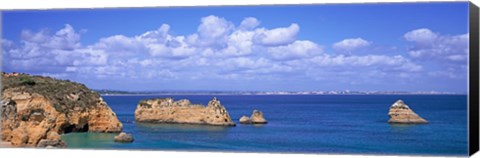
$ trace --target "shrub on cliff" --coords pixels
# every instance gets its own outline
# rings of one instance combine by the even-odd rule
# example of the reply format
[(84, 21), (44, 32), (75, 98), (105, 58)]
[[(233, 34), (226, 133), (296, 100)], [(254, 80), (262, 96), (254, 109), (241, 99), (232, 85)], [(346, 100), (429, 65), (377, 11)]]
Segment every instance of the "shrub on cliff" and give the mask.
[(37, 93), (44, 96), (48, 98), (52, 101), (56, 110), (60, 112), (65, 112), (68, 110), (72, 110), (76, 108), (82, 110), (86, 108), (86, 106), (91, 106), (96, 104), (100, 95), (88, 89), (85, 85), (67, 80), (60, 80), (49, 77), (38, 76), (34, 76), (23, 74), (16, 76), (2, 76), (2, 91), (10, 88), (30, 93)]
[(27, 85), (32, 86), (36, 84), (36, 82), (30, 78), (26, 77), (23, 76), (22, 78), (21, 76), (19, 80), (22, 85)]
[(116, 116), (116, 115), (103, 99), (99, 95), (82, 84), (65, 80), (54, 79), (50, 77), (34, 76), (23, 74), (4, 74), (2, 76), (2, 104), (0, 111), (0, 133), (2, 141), (10, 142), (13, 146), (32, 147), (43, 147), (52, 146), (61, 147), (65, 145), (58, 135), (73, 132), (120, 132), (123, 126)]

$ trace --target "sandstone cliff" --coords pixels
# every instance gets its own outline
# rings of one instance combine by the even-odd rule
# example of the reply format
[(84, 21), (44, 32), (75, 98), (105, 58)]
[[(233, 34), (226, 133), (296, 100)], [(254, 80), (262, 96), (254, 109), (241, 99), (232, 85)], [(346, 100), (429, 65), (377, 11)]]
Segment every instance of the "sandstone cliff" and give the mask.
[(388, 114), (390, 118), (389, 123), (408, 124), (424, 124), (429, 122), (427, 121), (414, 112), (413, 110), (409, 108), (409, 106), (405, 104), (402, 100), (398, 100), (391, 106)]
[(16, 75), (4, 75), (2, 77), (2, 104), (0, 109), (1, 125), (1, 140), (8, 142), (15, 146), (37, 147), (58, 146), (65, 146), (58, 136), (60, 134), (72, 132), (120, 132), (123, 126), (121, 122), (117, 119), (116, 115), (97, 93), (90, 90), (82, 84), (61, 80), (54, 79), (49, 77), (33, 76), (24, 74)]
[(138, 122), (145, 122), (168, 123), (175, 123), (198, 124), (214, 125), (227, 126), (235, 126), (224, 106), (221, 105), (220, 101), (214, 98), (210, 101), (206, 107), (202, 105), (189, 103), (191, 102), (185, 99), (177, 101), (175, 101), (171, 98), (166, 98), (160, 99), (159, 98), (155, 99), (141, 100), (135, 111), (135, 120)]

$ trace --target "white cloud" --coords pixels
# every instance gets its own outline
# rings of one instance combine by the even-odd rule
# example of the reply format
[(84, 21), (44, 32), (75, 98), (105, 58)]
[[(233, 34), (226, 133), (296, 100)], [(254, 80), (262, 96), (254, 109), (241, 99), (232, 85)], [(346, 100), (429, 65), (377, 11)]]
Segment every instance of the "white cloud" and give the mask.
[(19, 45), (14, 47), (10, 47), (4, 50), (3, 54), (4, 60), (3, 66), (5, 71), (15, 71), (31, 73), (39, 75), (49, 75), (64, 78), (69, 75), (81, 73), (85, 75), (93, 73), (85, 70), (90, 70), (96, 67), (102, 67), (108, 64), (109, 54), (103, 49), (94, 48), (94, 46), (82, 46), (80, 42), (80, 33), (74, 30), (72, 26), (67, 24), (63, 29), (61, 29), (54, 34), (50, 34), (45, 29), (34, 33), (27, 30), (22, 31), (22, 37)]
[(253, 48), (254, 44), (252, 40), (253, 37), (255, 33), (252, 31), (237, 30), (228, 36), (227, 42), (228, 46), (222, 50), (221, 51), (222, 54), (229, 56), (241, 56), (248, 55), (252, 53), (253, 53)]
[(272, 55), (274, 59), (281, 60), (291, 60), (301, 58), (305, 58), (314, 56), (322, 53), (323, 51), (320, 46), (310, 41), (296, 41), (290, 44), (281, 46), (273, 47), (268, 48), (267, 51)]
[(441, 35), (434, 33), (428, 29), (418, 29), (406, 33), (405, 38), (415, 44), (408, 52), (411, 57), (419, 59), (428, 59), (426, 60), (434, 59), (438, 59), (443, 60), (448, 62), (451, 61), (461, 61), (466, 62), (468, 53), (468, 45), (469, 39), (468, 34), (456, 35), (455, 36)]
[(5, 49), (12, 49), (14, 46), (14, 42), (6, 39), (1, 39), (0, 42), (2, 44), (2, 48)]
[(290, 27), (284, 28), (277, 28), (269, 30), (265, 29), (258, 29), (256, 30), (256, 34), (254, 38), (256, 43), (258, 43), (262, 45), (271, 46), (275, 46), (289, 44), (295, 41), (300, 28), (298, 24), (294, 23), (289, 26)]
[[(267, 29), (260, 26), (260, 21), (252, 17), (247, 17), (237, 26), (223, 18), (211, 15), (201, 19), (196, 33), (173, 35), (169, 32), (175, 29), (166, 24), (162, 24), (158, 29), (147, 31), (138, 35), (129, 37), (121, 34), (102, 38), (94, 44), (83, 46), (80, 42), (80, 34), (69, 25), (53, 34), (43, 30), (35, 33), (28, 31), (22, 32), (22, 40), (18, 46), (11, 42), (6, 42), (1, 45), (8, 45), (6, 52), (9, 68), (17, 70), (31, 70), (37, 72), (52, 74), (83, 74), (81, 76), (95, 76), (99, 78), (131, 78), (172, 79), (181, 78), (210, 79), (214, 78), (229, 79), (270, 79), (281, 78), (290, 76), (322, 78), (327, 74), (335, 74), (340, 73), (354, 77), (360, 73), (382, 76), (387, 76), (393, 73), (403, 74), (416, 73), (422, 71), (423, 67), (402, 56), (374, 55), (346, 55), (324, 52), (322, 45), (309, 40), (297, 39), (300, 25), (293, 23), (287, 27)], [(369, 46), (372, 43), (361, 38), (344, 39), (333, 46), (339, 49), (351, 51)], [(451, 38), (443, 43), (461, 43), (461, 38)], [(460, 60), (463, 56), (448, 56), (453, 59)]]
[(448, 60), (455, 61), (466, 61), (468, 57), (466, 56), (468, 55), (450, 55), (446, 57)]
[(244, 18), (244, 19), (241, 23), (239, 27), (242, 30), (249, 30), (255, 28), (259, 25), (260, 25), (260, 20), (259, 22), (256, 18), (252, 17), (246, 17), (248, 18)]
[(145, 39), (149, 39), (154, 40), (158, 42), (165, 42), (163, 41), (169, 37), (168, 33), (170, 29), (170, 26), (166, 24), (162, 24), (161, 27), (156, 30), (152, 31), (148, 31), (139, 36), (138, 37), (138, 38)]
[(108, 54), (103, 50), (99, 50), (88, 48), (84, 49), (80, 49), (76, 52), (80, 55), (74, 59), (73, 64), (75, 66), (80, 66), (84, 65), (93, 66), (99, 65), (97, 66), (106, 65), (107, 65), (108, 59)]
[(75, 32), (74, 28), (70, 25), (66, 24), (64, 28), (58, 31), (53, 35), (50, 35), (47, 30), (43, 30), (37, 33), (32, 33), (31, 31), (27, 30), (22, 31), (21, 36), (22, 41), (28, 44), (34, 44), (44, 48), (53, 49), (72, 50), (80, 47), (80, 37), (79, 33)]
[(185, 42), (185, 38), (182, 36), (177, 36), (167, 40), (165, 43), (156, 43), (144, 42), (145, 47), (148, 48), (150, 54), (153, 58), (154, 57), (175, 58), (185, 58), (195, 54), (197, 50), (195, 47), (190, 46)]
[(339, 52), (351, 52), (367, 47), (371, 45), (371, 42), (365, 40), (361, 38), (351, 38), (349, 39), (345, 39), (341, 41), (334, 43), (333, 46), (334, 49)]
[(406, 33), (404, 36), (407, 41), (410, 41), (415, 42), (421, 44), (432, 44), (438, 37), (438, 35), (430, 30), (426, 28), (423, 28), (414, 30), (411, 31)]
[(435, 62), (434, 66), (438, 69), (441, 69), (441, 71), (436, 71), (427, 73), (431, 76), (438, 77), (446, 77), (454, 79), (457, 78), (466, 78), (467, 63), (468, 57), (469, 34), (451, 35), (443, 35), (432, 31), (426, 28), (421, 29), (414, 30), (407, 32), (404, 36), (407, 41), (413, 42), (413, 46), (409, 48), (408, 52), (409, 56), (415, 60), (422, 61)]
[(217, 17), (218, 16), (209, 15), (211, 16), (204, 17), (201, 19), (201, 23), (197, 30), (200, 36), (200, 37), (211, 38), (216, 38), (224, 36), (228, 34), (231, 29), (233, 29), (233, 24), (223, 18)]
[(218, 16), (209, 15), (211, 16), (203, 17), (201, 20), (201, 24), (198, 26), (197, 33), (192, 35), (188, 36), (188, 42), (193, 45), (200, 46), (216, 47), (223, 48), (224, 46), (225, 40), (227, 36), (234, 28), (233, 24), (223, 18), (217, 17)]
[(100, 39), (100, 41), (93, 45), (93, 48), (98, 49), (108, 50), (110, 52), (116, 52), (116, 54), (135, 54), (139, 51), (142, 46), (139, 42), (134, 39), (127, 37), (123, 35), (116, 35), (112, 36)]
[(350, 67), (353, 69), (358, 69), (361, 67), (367, 67), (371, 69), (376, 69), (381, 68), (379, 69), (399, 70), (403, 71), (416, 72), (422, 70), (422, 66), (413, 63), (405, 57), (398, 55), (394, 56), (378, 55), (352, 56), (338, 55), (339, 56), (321, 55), (323, 56), (318, 56), (311, 59), (310, 61), (314, 63), (315, 65), (323, 67)]

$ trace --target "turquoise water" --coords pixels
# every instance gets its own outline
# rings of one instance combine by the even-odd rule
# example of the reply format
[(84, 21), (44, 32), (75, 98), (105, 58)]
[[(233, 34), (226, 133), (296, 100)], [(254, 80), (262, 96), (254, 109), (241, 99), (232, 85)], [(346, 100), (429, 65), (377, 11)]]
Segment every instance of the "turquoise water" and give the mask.
[[(158, 124), (138, 123), (134, 121), (134, 111), (139, 100), (156, 97), (172, 97), (176, 99), (189, 99), (193, 103), (207, 104), (213, 96), (201, 95), (178, 95), (174, 96), (107, 96), (103, 97), (113, 110), (124, 125), (124, 131), (133, 134), (135, 140), (132, 144), (114, 143), (113, 138), (116, 134), (94, 133), (71, 133), (61, 136), (70, 148), (107, 149), (175, 150), (180, 151), (218, 151), (251, 152), (335, 153), (356, 154), (455, 155), (467, 155), (467, 96), (463, 95), (299, 95), (257, 96), (242, 96), (224, 95), (216, 96), (227, 109), (230, 115), (237, 123), (237, 127), (227, 127), (177, 124)], [(423, 125), (394, 125), (388, 124), (388, 108), (398, 99), (402, 99), (417, 113), (431, 123)], [(262, 110), (269, 123), (265, 125), (244, 125), (238, 124), (238, 119), (243, 115), (250, 115), (253, 109)]]

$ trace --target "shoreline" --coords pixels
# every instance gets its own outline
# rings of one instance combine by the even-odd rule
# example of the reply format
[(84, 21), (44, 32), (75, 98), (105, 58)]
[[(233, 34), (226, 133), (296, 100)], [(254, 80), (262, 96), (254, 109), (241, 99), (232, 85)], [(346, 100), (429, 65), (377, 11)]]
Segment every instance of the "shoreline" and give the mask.
[(204, 96), (377, 96), (384, 95), (382, 96), (397, 95), (410, 95), (408, 96), (414, 95), (429, 96), (427, 95), (438, 96), (444, 95), (451, 96), (461, 96), (463, 95), (468, 96), (468, 94), (217, 94), (197, 93), (187, 93), (183, 94), (171, 93), (146, 93), (144, 94), (100, 94), (100, 96), (153, 96), (164, 95), (179, 96), (183, 95)]
[(8, 142), (0, 141), (0, 148), (9, 148), (13, 147), (10, 142)]

